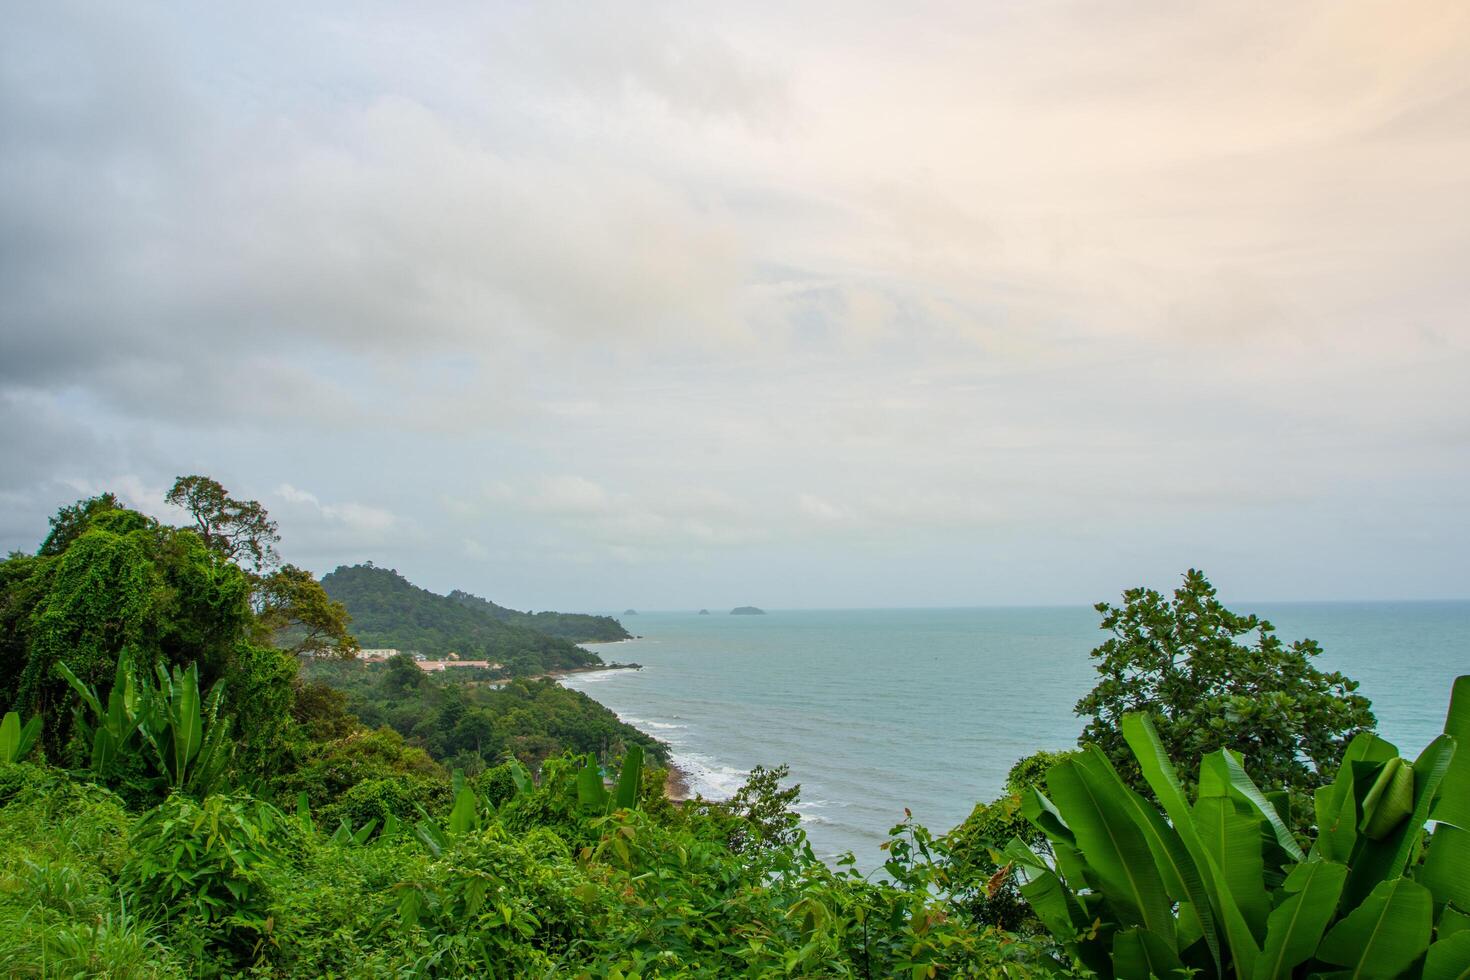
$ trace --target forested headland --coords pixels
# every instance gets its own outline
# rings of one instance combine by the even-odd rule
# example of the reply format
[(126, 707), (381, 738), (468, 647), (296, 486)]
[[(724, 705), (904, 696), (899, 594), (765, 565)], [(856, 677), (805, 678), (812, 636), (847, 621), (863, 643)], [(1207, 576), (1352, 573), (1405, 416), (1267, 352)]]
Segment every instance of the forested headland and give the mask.
[(323, 577), (321, 585), (330, 599), (341, 604), (351, 618), (353, 632), (362, 646), (417, 652), (435, 660), (452, 653), (463, 659), (485, 659), (503, 664), (514, 674), (520, 675), (600, 665), (600, 658), (576, 644), (596, 639), (625, 639), (628, 635), (616, 621), (608, 618), (547, 613), (536, 615), (516, 612), (459, 591), (445, 597), (412, 584), (395, 570), (365, 564), (340, 567)]
[[(1314, 667), (1315, 643), (1279, 639), (1270, 623), (1225, 609), (1202, 573), (1190, 571), (1172, 595), (1139, 588), (1098, 609), (1106, 640), (1093, 651), (1099, 683), (1079, 704), (1079, 748), (1019, 759), (1004, 793), (946, 834), (904, 820), (891, 830), (877, 874), (817, 860), (802, 834), (784, 769), (757, 769), (731, 800), (672, 802), (662, 793), (665, 747), (548, 679), (428, 676), (407, 655), (369, 666), (354, 658), (360, 642), (498, 658), (529, 674), (560, 664), (573, 645), (455, 598), (419, 591), (389, 569), (346, 568), (346, 591), (281, 561), (270, 515), (206, 477), (182, 477), (168, 496), (184, 517), (173, 527), (101, 495), (60, 508), (39, 548), (0, 561), (0, 973), (12, 976), (170, 976), (871, 977), (1464, 977), (1470, 957), (1470, 754), (1470, 678), (1424, 697), (1449, 705), (1444, 734), (1412, 761), (1375, 733), (1371, 707), (1350, 678)], [(959, 758), (882, 760), (885, 765), (964, 766)], [(344, 595), (380, 597), (355, 608)]]

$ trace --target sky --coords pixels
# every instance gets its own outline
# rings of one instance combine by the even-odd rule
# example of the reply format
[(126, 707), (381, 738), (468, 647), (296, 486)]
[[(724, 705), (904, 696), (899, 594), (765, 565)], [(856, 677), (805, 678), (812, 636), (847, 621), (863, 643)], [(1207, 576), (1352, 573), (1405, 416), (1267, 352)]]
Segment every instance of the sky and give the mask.
[(279, 520), (284, 558), (319, 572), (369, 559), (438, 592), (458, 587), (522, 609), (838, 607), (1091, 603), (1201, 567), (1226, 596), (1261, 599), (1470, 598), (1470, 6), (1461, 1), (841, 3), (330, 3), (10, 5), (0, 51), (0, 548), (34, 550), (57, 506), (106, 489), (166, 520), (163, 494), (178, 474), (207, 473)]

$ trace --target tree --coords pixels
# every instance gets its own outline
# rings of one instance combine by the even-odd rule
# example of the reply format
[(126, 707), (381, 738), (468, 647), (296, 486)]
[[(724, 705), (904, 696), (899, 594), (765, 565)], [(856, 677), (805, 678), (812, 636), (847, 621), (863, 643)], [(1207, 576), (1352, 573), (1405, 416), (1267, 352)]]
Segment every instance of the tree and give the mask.
[(401, 695), (407, 692), (415, 690), (427, 683), (427, 677), (411, 656), (400, 653), (388, 658), (386, 673), (381, 682), (384, 690), (389, 693)]
[(62, 554), (70, 543), (83, 533), (95, 516), (108, 510), (121, 509), (122, 505), (116, 496), (109, 491), (96, 496), (80, 500), (73, 504), (61, 507), (55, 516), (49, 519), (51, 530), (37, 553), (41, 556), (54, 556)]
[(0, 668), (0, 685), (16, 705), (45, 715), (47, 755), (57, 759), (73, 728), (65, 706), (76, 703), (75, 695), (55, 670), (63, 659), (84, 683), (102, 688), (111, 683), (119, 659), (126, 652), (140, 669), (197, 663), (204, 683), (212, 685), (229, 673), (252, 622), (248, 601), (251, 583), (243, 571), (206, 546), (196, 534), (163, 526), (135, 510), (95, 506), (96, 498), (63, 508), (53, 523), (53, 538), (66, 541), (58, 554), (8, 559), (0, 573), (0, 651), (6, 662)]
[(346, 658), (354, 656), (360, 646), (348, 628), (350, 617), (342, 603), (333, 601), (311, 573), (287, 563), (257, 581), (253, 599), (260, 633), (273, 644), (294, 655), (330, 655)]
[(194, 522), (194, 529), (204, 540), (207, 546), (231, 561), (243, 565), (248, 560), (256, 572), (272, 566), (279, 560), (273, 545), (280, 540), (277, 525), (258, 501), (242, 501), (232, 498), (219, 482), (207, 477), (193, 475), (179, 477), (165, 498), (167, 502), (188, 511)]
[(1201, 572), (1190, 569), (1171, 600), (1148, 588), (1126, 590), (1121, 608), (1100, 602), (1096, 607), (1112, 637), (1090, 653), (1103, 680), (1075, 705), (1077, 714), (1091, 717), (1078, 742), (1098, 745), (1130, 785), (1148, 795), (1148, 786), (1120, 730), (1126, 712), (1148, 713), (1172, 762), (1187, 781), (1195, 780), (1199, 758), (1225, 746), (1243, 752), (1247, 769), (1265, 790), (1288, 790), (1297, 801), (1332, 780), (1345, 746), (1355, 735), (1376, 725), (1368, 698), (1355, 693), (1359, 684), (1338, 672), (1321, 672), (1310, 664), (1321, 648), (1308, 638), (1285, 645), (1267, 620), (1231, 613), (1216, 598), (1216, 591)]

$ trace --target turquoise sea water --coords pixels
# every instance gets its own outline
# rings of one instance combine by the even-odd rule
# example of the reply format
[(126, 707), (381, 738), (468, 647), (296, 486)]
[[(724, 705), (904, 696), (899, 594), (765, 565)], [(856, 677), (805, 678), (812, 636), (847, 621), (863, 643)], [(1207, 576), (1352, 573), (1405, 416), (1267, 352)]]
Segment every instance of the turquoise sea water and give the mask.
[[(624, 623), (643, 639), (591, 647), (609, 660), (643, 663), (645, 670), (575, 674), (564, 682), (602, 702), (627, 721), (668, 742), (697, 790), (712, 798), (729, 794), (753, 765), (787, 763), (801, 789), (804, 826), (819, 854), (827, 858), (851, 849), (865, 869), (882, 863), (877, 846), (909, 806), (918, 820), (937, 832), (961, 822), (976, 802), (996, 796), (1013, 761), (1039, 748), (1070, 748), (1081, 727), (1071, 707), (1094, 683), (1088, 651), (1105, 638), (1090, 608), (772, 611), (766, 616), (647, 612)], [(1347, 672), (1373, 701), (1381, 732), (1411, 758), (1441, 729), (1452, 677), (1470, 671), (1470, 602), (1416, 603), (1230, 604), (1270, 619), (1285, 640), (1311, 636), (1325, 649), (1318, 666)]]

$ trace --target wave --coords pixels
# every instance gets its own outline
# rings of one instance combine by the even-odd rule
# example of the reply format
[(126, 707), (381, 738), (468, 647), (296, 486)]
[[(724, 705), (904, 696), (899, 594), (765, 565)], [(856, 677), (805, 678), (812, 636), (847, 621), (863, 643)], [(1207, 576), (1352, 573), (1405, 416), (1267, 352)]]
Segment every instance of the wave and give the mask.
[(662, 722), (639, 718), (629, 715), (621, 715), (620, 720), (627, 724), (640, 729), (651, 729), (659, 731), (670, 731), (687, 729), (688, 725), (672, 722)]
[(588, 671), (580, 671), (574, 674), (564, 675), (559, 679), (563, 686), (577, 689), (584, 685), (600, 683), (610, 679), (615, 676), (624, 672), (625, 668), (609, 668), (604, 670)]
[(694, 753), (677, 753), (673, 753), (673, 762), (686, 776), (690, 791), (711, 800), (724, 800), (733, 795), (747, 780), (749, 773), (720, 763), (710, 757)]

